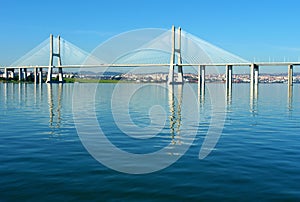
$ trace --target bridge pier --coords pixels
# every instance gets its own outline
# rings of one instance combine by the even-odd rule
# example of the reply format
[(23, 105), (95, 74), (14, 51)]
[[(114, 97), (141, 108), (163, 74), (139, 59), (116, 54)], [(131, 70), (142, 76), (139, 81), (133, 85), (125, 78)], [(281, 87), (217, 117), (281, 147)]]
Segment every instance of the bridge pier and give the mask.
[(179, 84), (183, 84), (184, 83), (183, 76), (183, 71), (182, 66), (178, 66), (178, 78), (177, 83)]
[(52, 79), (53, 63), (53, 36), (51, 33), (50, 38), (50, 53), (49, 64), (47, 76), (46, 83), (52, 83)]
[(42, 73), (42, 68), (39, 68), (35, 67), (34, 70), (34, 83), (37, 84), (38, 83), (42, 83), (42, 75), (41, 71)]
[(251, 71), (250, 74), (250, 84), (253, 89), (254, 85), (258, 85), (259, 81), (259, 66), (255, 64), (251, 64), (250, 71)]
[(170, 64), (169, 72), (168, 77), (168, 84), (174, 84), (174, 65), (172, 64)]
[[(58, 36), (57, 41), (58, 53), (54, 55), (58, 57), (58, 66), (61, 66), (62, 65), (61, 61), (60, 52), (60, 36)], [(63, 81), (63, 71), (62, 67), (60, 67), (58, 68), (58, 72), (59, 82), (62, 83)]]
[[(174, 84), (174, 83), (178, 84), (182, 84), (184, 83), (183, 72), (182, 60), (181, 53), (181, 29), (179, 26), (178, 31), (178, 47), (176, 50), (175, 45), (175, 26), (172, 26), (172, 46), (170, 62), (170, 67), (168, 77), (168, 84)], [(175, 58), (177, 54), (177, 65), (178, 69), (177, 76), (178, 74), (177, 81), (174, 80), (174, 67), (176, 66), (175, 62)]]
[(43, 83), (43, 79), (42, 81), (43, 77), (42, 79), (43, 76), (42, 69), (41, 67), (38, 72), (39, 83), (41, 83), (39, 84)]
[(27, 68), (23, 68), (23, 78), (26, 82), (27, 78)]
[(205, 88), (205, 66), (201, 65), (199, 65), (198, 68), (198, 96), (204, 98)]
[(203, 65), (202, 64), (200, 68), (201, 70), (201, 86), (204, 91), (205, 88), (205, 66)]
[(200, 65), (199, 67), (198, 65), (198, 88), (201, 89), (202, 94), (204, 94), (205, 88), (205, 67), (204, 65)]
[(58, 74), (58, 78), (60, 83), (64, 82), (63, 81), (63, 73), (62, 68), (58, 68), (58, 72), (59, 70)]
[(183, 69), (181, 65), (182, 64), (181, 49), (181, 29), (179, 26), (178, 31), (178, 49), (176, 50), (177, 52), (178, 68), (178, 78), (177, 83), (182, 84), (184, 83), (183, 76)]
[(19, 81), (22, 81), (23, 77), (23, 75), (22, 68), (19, 68)]
[(11, 76), (13, 80), (15, 76), (14, 69), (13, 67), (10, 71), (11, 71)]
[(53, 51), (53, 36), (51, 33), (50, 38), (50, 53), (49, 64), (47, 78), (46, 83), (52, 83), (52, 75), (54, 66), (53, 65), (53, 58), (54, 56), (58, 57), (58, 72), (59, 82), (63, 82), (63, 75), (61, 59), (60, 52), (60, 36), (58, 36), (57, 41), (57, 45), (58, 53), (55, 54)]
[(52, 83), (52, 76), (53, 70), (53, 66), (49, 66), (48, 69), (47, 77), (46, 82), (47, 83)]
[(258, 90), (259, 76), (258, 78), (259, 74), (259, 66), (255, 64), (251, 64), (250, 70), (251, 68), (250, 77), (250, 98), (252, 101), (257, 99), (258, 94)]
[(34, 68), (34, 74), (33, 72), (34, 76), (34, 84), (37, 84), (37, 78), (38, 80), (37, 75), (38, 77), (37, 72), (37, 68)]
[(256, 67), (254, 69), (254, 77), (255, 81), (254, 84), (257, 85), (258, 85), (259, 81), (259, 67), (257, 64)]
[(8, 69), (6, 68), (4, 68), (4, 75), (6, 79), (7, 81), (8, 79)]
[(288, 86), (293, 86), (293, 65), (288, 65)]
[(226, 65), (226, 88), (228, 92), (231, 91), (232, 87), (232, 65)]
[(170, 67), (168, 77), (168, 84), (173, 84), (174, 82), (174, 71), (175, 55), (175, 26), (172, 26), (172, 49), (170, 61)]

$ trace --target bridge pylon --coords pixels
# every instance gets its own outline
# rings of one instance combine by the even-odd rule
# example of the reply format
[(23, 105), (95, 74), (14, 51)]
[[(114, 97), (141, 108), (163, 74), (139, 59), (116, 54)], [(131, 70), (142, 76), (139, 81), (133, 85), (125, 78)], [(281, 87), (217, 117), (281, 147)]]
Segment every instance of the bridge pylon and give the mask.
[[(174, 83), (178, 84), (182, 84), (184, 83), (183, 76), (182, 62), (181, 51), (181, 29), (179, 26), (178, 31), (178, 37), (177, 42), (178, 40), (178, 45), (177, 50), (175, 44), (176, 38), (175, 40), (175, 35), (176, 29), (175, 31), (175, 26), (172, 26), (172, 39), (171, 37), (172, 42), (172, 46), (170, 62), (170, 67), (168, 77), (168, 84), (174, 84)], [(174, 75), (174, 68), (176, 65), (178, 68), (178, 76), (176, 81), (175, 82)], [(177, 65), (175, 63), (175, 59), (177, 55)]]
[(53, 46), (53, 36), (51, 33), (50, 38), (50, 53), (49, 64), (47, 78), (46, 83), (52, 83), (52, 75), (54, 66), (53, 63), (53, 58), (56, 57), (58, 58), (58, 81), (62, 83), (63, 81), (63, 75), (61, 59), (60, 48), (60, 36), (57, 37), (57, 53), (54, 53)]

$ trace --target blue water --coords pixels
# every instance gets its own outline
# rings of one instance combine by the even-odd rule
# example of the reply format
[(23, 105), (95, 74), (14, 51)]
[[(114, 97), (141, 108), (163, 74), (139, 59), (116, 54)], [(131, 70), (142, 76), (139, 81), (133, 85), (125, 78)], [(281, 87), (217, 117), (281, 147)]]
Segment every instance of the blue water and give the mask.
[[(175, 86), (176, 98), (172, 104), (165, 84), (149, 86), (141, 84), (124, 84), (118, 96), (121, 101), (128, 91), (138, 85), (141, 90), (131, 96), (129, 107), (131, 121), (142, 129), (152, 123), (148, 112), (152, 105), (160, 105), (159, 109), (153, 112), (155, 117), (165, 122), (164, 128), (159, 128), (159, 123), (150, 126), (159, 130), (159, 134), (149, 139), (144, 139), (126, 136), (115, 122), (114, 118), (122, 117), (123, 108), (117, 109), (112, 113), (112, 94), (116, 84), (99, 84), (95, 93), (89, 89), (95, 84), (80, 84), (80, 98), (78, 102), (84, 106), (90, 102), (85, 97), (91, 93), (95, 99), (95, 116), (108, 139), (122, 150), (141, 155), (161, 149), (171, 143), (180, 148), (192, 140), (191, 146), (185, 153), (173, 154), (167, 153), (155, 162), (145, 162), (144, 168), (151, 168), (158, 162), (165, 162), (171, 156), (182, 155), (176, 162), (165, 168), (148, 174), (132, 174), (116, 171), (98, 162), (83, 145), (76, 129), (78, 125), (74, 119), (74, 103), (73, 96), (75, 84), (45, 84), (44, 85), (0, 83), (0, 201), (142, 201), (150, 201), (225, 200), (229, 201), (278, 200), (300, 200), (300, 85), (293, 85), (293, 96), (288, 96), (287, 84), (260, 84), (257, 94), (251, 95), (248, 84), (239, 84), (233, 85), (232, 95), (226, 98), (221, 92), (223, 84), (208, 84), (205, 96), (199, 95), (198, 106), (194, 108), (199, 115), (199, 124), (190, 124), (185, 112), (189, 99), (198, 98), (197, 85), (191, 85), (196, 97), (186, 95), (187, 89), (182, 89), (182, 101)], [(199, 152), (213, 119), (214, 110), (225, 122), (215, 146), (206, 158), (199, 159)], [(134, 169), (136, 165), (131, 159), (113, 163)], [(132, 128), (128, 119), (119, 119), (129, 132)], [(107, 150), (103, 150), (106, 160), (115, 155)], [(220, 108), (214, 105), (214, 99), (226, 103)], [(192, 139), (191, 134), (196, 128), (197, 135)], [(178, 106), (182, 106), (182, 111), (178, 110)]]

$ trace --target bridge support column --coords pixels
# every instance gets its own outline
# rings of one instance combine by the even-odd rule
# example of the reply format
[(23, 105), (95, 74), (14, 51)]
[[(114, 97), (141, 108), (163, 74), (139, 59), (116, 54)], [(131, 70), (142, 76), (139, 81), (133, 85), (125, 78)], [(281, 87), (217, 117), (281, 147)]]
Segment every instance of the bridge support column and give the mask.
[(46, 83), (52, 83), (52, 75), (54, 66), (53, 65), (53, 58), (54, 56), (58, 57), (58, 67), (59, 75), (58, 73), (59, 78), (59, 82), (63, 82), (63, 75), (61, 59), (60, 52), (60, 36), (58, 36), (57, 41), (57, 43), (58, 53), (54, 53), (53, 50), (53, 36), (51, 33), (50, 38), (50, 53), (49, 64), (47, 78)]
[(201, 76), (201, 87), (203, 93), (205, 89), (205, 66), (203, 65), (200, 66)]
[(43, 80), (42, 76), (43, 78), (42, 69), (41, 67), (38, 72), (39, 83), (41, 84), (43, 82), (42, 78)]
[(19, 68), (19, 80), (20, 82), (23, 78), (23, 75), (22, 68)]
[(27, 78), (27, 68), (23, 68), (23, 78), (26, 82)]
[(259, 66), (255, 64), (251, 64), (251, 68), (249, 69), (251, 69), (250, 76), (250, 83), (251, 87), (254, 87), (254, 85), (258, 85), (259, 81), (259, 76), (258, 78), (259, 74)]
[(183, 76), (183, 71), (182, 66), (178, 66), (178, 79), (177, 83), (179, 84), (183, 84), (184, 83)]
[(6, 79), (7, 81), (8, 79), (8, 69), (6, 67), (4, 70), (4, 76)]
[(170, 61), (170, 67), (168, 77), (168, 84), (174, 84), (174, 71), (175, 55), (175, 26), (172, 26), (172, 49)]
[(50, 67), (49, 65), (48, 70), (47, 76), (46, 83), (52, 83), (52, 71), (53, 67), (51, 66)]
[[(13, 67), (12, 69), (10, 69), (11, 73), (11, 77), (13, 80), (15, 76), (14, 69)], [(9, 76), (8, 75), (8, 77), (9, 77)]]
[(257, 85), (258, 85), (259, 81), (259, 67), (257, 64), (254, 69), (254, 77), (255, 81), (254, 84)]
[(169, 72), (168, 77), (168, 84), (174, 84), (174, 65), (172, 64), (170, 64)]
[(251, 64), (250, 70), (251, 68), (250, 77), (250, 98), (253, 102), (254, 99), (257, 99), (258, 93), (258, 89), (259, 77), (258, 79), (259, 71), (259, 66), (255, 64)]
[(200, 89), (201, 85), (201, 67), (199, 64), (198, 69), (198, 89)]
[(198, 68), (198, 98), (200, 102), (200, 100), (204, 101), (205, 87), (205, 66), (201, 65), (199, 65)]
[(232, 65), (226, 65), (226, 87), (228, 91), (231, 91), (232, 87)]
[(52, 83), (52, 77), (53, 61), (53, 36), (51, 33), (50, 38), (50, 53), (49, 64), (47, 76), (46, 83)]
[(293, 86), (293, 65), (288, 65), (288, 86)]
[[(60, 37), (59, 35), (57, 41), (58, 53), (56, 55), (58, 58), (58, 66), (61, 66), (62, 64), (60, 54)], [(59, 82), (62, 83), (63, 81), (63, 71), (62, 67), (60, 67), (58, 68), (58, 72)]]
[(181, 64), (182, 64), (181, 49), (181, 29), (179, 26), (178, 31), (178, 49), (176, 50), (177, 54), (178, 66), (178, 78), (177, 83), (182, 84), (184, 83), (183, 76), (183, 70)]
[(37, 68), (34, 68), (34, 74), (33, 72), (34, 76), (34, 84), (37, 84), (38, 79), (36, 78), (38, 77), (37, 72)]
[(63, 73), (62, 68), (57, 69), (59, 70), (58, 74), (59, 78), (59, 82), (62, 83), (63, 81)]

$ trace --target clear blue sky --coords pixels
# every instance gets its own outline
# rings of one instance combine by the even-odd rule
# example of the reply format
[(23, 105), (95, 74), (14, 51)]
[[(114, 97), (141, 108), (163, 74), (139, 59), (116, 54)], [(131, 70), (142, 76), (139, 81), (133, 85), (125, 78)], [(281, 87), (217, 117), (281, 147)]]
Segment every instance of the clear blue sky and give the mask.
[(160, 28), (169, 29), (173, 25), (180, 26), (186, 31), (222, 48), (251, 61), (255, 58), (260, 61), (272, 59), (279, 60), (300, 60), (300, 1), (296, 0), (275, 1), (271, 0), (149, 0), (90, 0), (80, 1), (54, 0), (50, 1), (34, 0), (0, 0), (0, 65), (9, 65), (48, 37), (50, 33), (59, 34), (65, 39), (85, 50), (90, 51), (105, 40), (117, 34), (139, 28)]

